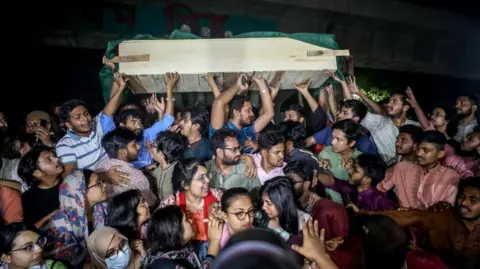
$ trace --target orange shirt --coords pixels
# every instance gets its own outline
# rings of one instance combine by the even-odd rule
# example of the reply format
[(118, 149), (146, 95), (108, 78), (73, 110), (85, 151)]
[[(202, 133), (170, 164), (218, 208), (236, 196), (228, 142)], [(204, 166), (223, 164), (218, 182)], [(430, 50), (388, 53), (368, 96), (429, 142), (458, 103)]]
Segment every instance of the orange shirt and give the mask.
[(0, 210), (2, 210), (2, 216), (6, 223), (19, 222), (23, 221), (23, 210), (22, 205), (21, 196), (19, 192), (15, 190), (5, 186), (0, 186)]

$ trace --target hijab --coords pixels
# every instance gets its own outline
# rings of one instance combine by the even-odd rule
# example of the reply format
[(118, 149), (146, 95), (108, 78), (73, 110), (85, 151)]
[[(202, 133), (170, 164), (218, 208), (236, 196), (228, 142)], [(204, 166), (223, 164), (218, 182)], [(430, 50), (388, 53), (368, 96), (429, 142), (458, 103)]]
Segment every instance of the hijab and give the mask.
[(87, 242), (88, 252), (93, 264), (97, 267), (104, 268), (108, 268), (105, 261), (106, 257), (105, 257), (109, 246), (114, 236), (117, 236), (123, 239), (126, 239), (126, 237), (122, 235), (119, 231), (113, 228), (109, 227), (102, 227), (97, 229), (88, 237)]

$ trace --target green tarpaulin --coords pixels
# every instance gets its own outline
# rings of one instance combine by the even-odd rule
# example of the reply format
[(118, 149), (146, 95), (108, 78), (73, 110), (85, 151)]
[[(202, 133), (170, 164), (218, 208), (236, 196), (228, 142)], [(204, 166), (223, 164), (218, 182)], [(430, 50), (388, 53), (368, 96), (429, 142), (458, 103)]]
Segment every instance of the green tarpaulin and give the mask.
[[(335, 36), (328, 34), (300, 33), (288, 34), (277, 32), (250, 32), (234, 36), (231, 38), (255, 38), (278, 37), (285, 37), (294, 39), (329, 49), (340, 49), (335, 40)], [(109, 41), (106, 49), (105, 56), (109, 59), (115, 58), (115, 47), (121, 42), (125, 40), (152, 40), (159, 39), (153, 36), (138, 34), (139, 35), (130, 36), (116, 40)], [(110, 95), (110, 90), (113, 77), (111, 69), (105, 66), (100, 70), (100, 80), (102, 87), (104, 100), (107, 101)], [(196, 35), (175, 30), (171, 35), (169, 39), (200, 39), (200, 37)], [(337, 66), (340, 67), (341, 63), (340, 57), (337, 57)], [(337, 70), (339, 77), (343, 79), (343, 75)], [(118, 69), (118, 64), (116, 64), (116, 69)]]

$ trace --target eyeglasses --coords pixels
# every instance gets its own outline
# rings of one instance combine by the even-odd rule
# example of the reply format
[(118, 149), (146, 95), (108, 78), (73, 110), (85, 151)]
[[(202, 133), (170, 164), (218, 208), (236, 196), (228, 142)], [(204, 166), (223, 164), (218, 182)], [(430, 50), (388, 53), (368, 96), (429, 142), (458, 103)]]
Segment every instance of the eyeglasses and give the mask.
[(42, 248), (46, 245), (47, 239), (46, 237), (39, 237), (35, 243), (34, 242), (30, 242), (25, 246), (21, 248), (11, 250), (11, 252), (16, 251), (20, 251), (33, 252), (35, 249), (35, 245), (36, 245), (41, 248)]
[(236, 216), (238, 220), (244, 220), (247, 214), (251, 218), (253, 218), (255, 213), (255, 211), (253, 208), (249, 210), (250, 211), (244, 212), (245, 211), (235, 213), (227, 212), (229, 214), (234, 215)]
[[(126, 239), (122, 239), (119, 244), (117, 249), (111, 249), (107, 250), (106, 257), (107, 258), (109, 258), (113, 260), (117, 258), (119, 253), (124, 251), (126, 246), (128, 245), (128, 240)], [(111, 239), (113, 240), (113, 239), (115, 236)]]
[(199, 177), (194, 179), (196, 180), (198, 180), (201, 181), (203, 183), (205, 183), (205, 181), (209, 181), (211, 177), (210, 178), (210, 174), (204, 174), (202, 175)]
[(240, 147), (230, 147), (232, 148), (228, 147), (224, 147), (226, 148), (223, 148), (223, 150), (230, 150), (234, 152), (234, 153), (239, 152), (241, 152), (242, 148)]
[(98, 180), (96, 184), (88, 187), (86, 189), (87, 191), (92, 188), (97, 187), (102, 188), (104, 184), (103, 181)]

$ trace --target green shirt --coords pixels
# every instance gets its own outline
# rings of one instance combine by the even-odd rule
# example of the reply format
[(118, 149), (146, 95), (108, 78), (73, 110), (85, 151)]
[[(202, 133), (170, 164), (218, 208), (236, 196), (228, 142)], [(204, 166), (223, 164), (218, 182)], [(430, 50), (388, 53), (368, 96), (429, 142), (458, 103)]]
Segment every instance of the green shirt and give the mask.
[(256, 177), (252, 179), (245, 176), (245, 163), (242, 161), (232, 167), (232, 172), (227, 175), (222, 175), (217, 169), (214, 159), (205, 163), (207, 169), (210, 176), (210, 187), (217, 188), (221, 188), (225, 190), (236, 187), (240, 187), (245, 188), (250, 191), (256, 188), (261, 186), (260, 180)]
[[(340, 165), (342, 165), (342, 156), (338, 153), (333, 152), (332, 147), (333, 146), (327, 146), (322, 150), (318, 156), (319, 159), (325, 159), (329, 160), (330, 164), (330, 168), (329, 169), (336, 178), (343, 180), (348, 180), (349, 176), (348, 170)], [(352, 160), (356, 160), (362, 153), (356, 149), (355, 150), (352, 155)]]

